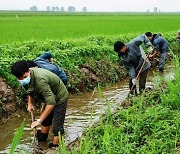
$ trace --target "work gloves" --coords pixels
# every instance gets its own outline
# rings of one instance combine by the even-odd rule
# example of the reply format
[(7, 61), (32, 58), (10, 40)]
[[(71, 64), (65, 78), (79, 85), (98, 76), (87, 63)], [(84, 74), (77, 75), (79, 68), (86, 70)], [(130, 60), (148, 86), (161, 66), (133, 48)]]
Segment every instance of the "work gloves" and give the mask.
[(149, 46), (147, 49), (148, 53), (151, 54), (152, 54), (153, 50), (152, 46)]
[(137, 81), (134, 77), (134, 79), (132, 79), (132, 82), (134, 86), (138, 83), (138, 79)]

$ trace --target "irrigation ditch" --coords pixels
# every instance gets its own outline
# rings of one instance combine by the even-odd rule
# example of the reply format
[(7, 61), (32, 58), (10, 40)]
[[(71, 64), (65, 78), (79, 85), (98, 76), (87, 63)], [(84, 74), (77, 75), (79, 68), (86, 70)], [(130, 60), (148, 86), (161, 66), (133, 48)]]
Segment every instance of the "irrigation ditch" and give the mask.
[[(66, 130), (67, 134), (65, 137), (65, 143), (71, 143), (69, 146), (70, 150), (80, 142), (79, 137), (82, 135), (86, 128), (100, 120), (99, 117), (100, 114), (104, 114), (103, 112), (107, 113), (108, 106), (107, 102), (111, 102), (111, 112), (119, 110), (119, 108), (125, 100), (127, 96), (128, 92), (127, 79), (127, 74), (121, 63), (114, 55), (108, 54), (109, 59), (104, 57), (108, 56), (103, 53), (95, 56), (101, 56), (104, 58), (93, 59), (92, 57), (87, 59), (80, 59), (84, 62), (79, 62), (81, 63), (74, 73), (72, 66), (67, 66), (71, 68), (69, 70), (65, 66), (65, 70), (68, 75), (70, 80), (69, 82), (68, 89), (71, 93), (68, 107), (65, 125)], [(0, 94), (0, 100), (1, 126), (0, 130), (2, 130), (1, 137), (2, 140), (0, 144), (0, 153), (6, 153), (10, 146), (13, 136), (14, 131), (22, 122), (22, 118), (26, 117), (27, 121), (25, 126), (23, 138), (17, 149), (23, 149), (24, 151), (32, 153), (32, 149), (30, 146), (30, 141), (32, 136), (32, 132), (30, 128), (30, 118), (28, 113), (24, 111), (26, 106), (23, 99), (16, 97), (17, 92), (17, 88), (15, 88), (16, 82), (15, 84), (14, 80), (7, 72), (0, 72), (3, 78), (0, 79), (1, 83)], [(173, 77), (172, 73), (175, 71), (172, 68), (172, 64), (165, 70), (164, 77)], [(148, 80), (147, 85), (151, 89), (154, 85), (151, 80), (155, 81), (153, 72)], [(100, 82), (103, 87), (102, 90), (103, 99), (100, 98), (98, 92), (98, 88), (96, 88), (99, 82)], [(3, 61), (3, 71), (8, 69), (9, 65), (5, 66), (11, 59), (10, 57), (7, 61)], [(171, 48), (175, 53), (179, 53), (179, 49), (176, 44)], [(127, 103), (123, 103), (123, 107), (131, 106), (132, 102), (128, 100)], [(96, 46), (95, 48), (101, 53), (101, 49)], [(24, 92), (19, 92), (17, 96), (22, 96), (21, 94)], [(45, 149), (46, 143), (42, 145)], [(112, 49), (108, 49), (111, 54)], [(177, 146), (178, 148), (179, 141), (177, 141)], [(67, 62), (67, 58), (63, 63)], [(57, 53), (55, 57), (58, 57)], [(80, 151), (77, 149), (77, 153)], [(171, 61), (168, 63), (172, 63)], [(87, 91), (91, 90), (91, 92)], [(38, 115), (38, 111), (36, 114)]]

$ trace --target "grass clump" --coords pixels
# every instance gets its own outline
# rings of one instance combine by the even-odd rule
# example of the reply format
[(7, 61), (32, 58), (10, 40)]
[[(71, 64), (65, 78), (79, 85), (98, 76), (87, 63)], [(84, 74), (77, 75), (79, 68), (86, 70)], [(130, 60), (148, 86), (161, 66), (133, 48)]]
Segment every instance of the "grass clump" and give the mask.
[[(11, 147), (9, 151), (9, 154), (14, 154), (16, 148), (19, 143), (21, 138), (23, 134), (24, 127), (25, 123), (25, 118), (19, 129), (16, 130), (18, 131), (16, 131), (12, 142)], [(22, 152), (23, 151), (19, 152), (22, 153)]]
[(171, 81), (166, 81), (166, 89), (161, 89), (162, 86), (158, 86), (158, 88), (153, 91), (149, 93), (145, 93), (140, 97), (135, 97), (130, 100), (131, 105), (127, 108), (123, 107), (118, 112), (114, 114), (110, 114), (108, 110), (108, 116), (100, 120), (100, 122), (98, 126), (89, 129), (85, 136), (83, 136), (81, 140), (80, 147), (72, 151), (72, 153), (104, 153), (110, 154), (139, 153), (180, 153), (180, 127), (179, 96), (179, 83), (180, 79), (179, 64), (179, 58), (176, 57), (174, 61), (175, 63), (175, 74), (173, 82)]

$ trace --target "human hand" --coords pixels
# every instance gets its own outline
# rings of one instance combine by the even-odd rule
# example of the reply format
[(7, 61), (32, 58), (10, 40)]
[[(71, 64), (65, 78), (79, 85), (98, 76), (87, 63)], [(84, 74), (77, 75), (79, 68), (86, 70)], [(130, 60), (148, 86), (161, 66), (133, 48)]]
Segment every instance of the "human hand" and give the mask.
[(38, 122), (37, 120), (33, 122), (32, 121), (31, 127), (32, 129), (36, 127), (41, 124), (39, 120)]
[(152, 46), (149, 46), (147, 49), (148, 53), (151, 54), (152, 54), (153, 50)]
[(148, 57), (148, 58), (152, 59), (153, 58), (153, 54), (149, 54)]
[(134, 85), (136, 85), (138, 81), (134, 78), (135, 79), (132, 79), (133, 86)]

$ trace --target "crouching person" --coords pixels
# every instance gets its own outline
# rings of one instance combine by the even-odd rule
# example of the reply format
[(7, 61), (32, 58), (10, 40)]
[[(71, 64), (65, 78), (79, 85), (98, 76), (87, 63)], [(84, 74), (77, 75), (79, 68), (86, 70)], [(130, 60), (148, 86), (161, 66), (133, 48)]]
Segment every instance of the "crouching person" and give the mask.
[[(37, 131), (38, 142), (39, 141), (43, 141), (47, 140), (50, 128), (50, 127), (53, 123), (53, 131), (54, 137), (52, 143), (49, 143), (49, 148), (53, 147), (57, 147), (59, 142), (58, 134), (59, 132), (62, 136), (64, 133), (64, 122), (66, 111), (68, 95), (68, 92), (65, 86), (59, 77), (53, 73), (47, 70), (39, 68), (29, 68), (27, 62), (22, 60), (22, 61), (15, 62), (11, 67), (11, 71), (12, 73), (24, 87), (26, 90), (27, 95), (30, 95), (29, 99), (40, 100), (40, 101), (45, 103), (46, 105), (45, 109), (40, 116), (40, 118), (36, 120), (36, 121), (32, 123), (31, 128), (33, 128), (39, 125), (41, 125), (41, 130)], [(34, 109), (34, 107), (32, 103), (32, 100), (30, 100), (28, 106)]]

